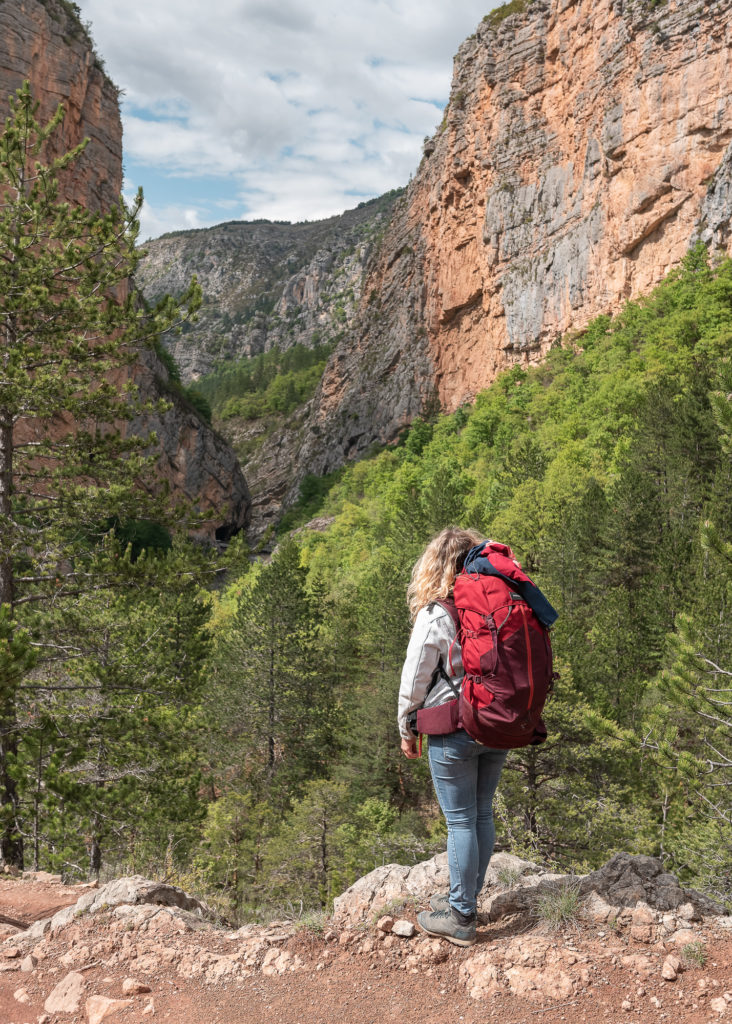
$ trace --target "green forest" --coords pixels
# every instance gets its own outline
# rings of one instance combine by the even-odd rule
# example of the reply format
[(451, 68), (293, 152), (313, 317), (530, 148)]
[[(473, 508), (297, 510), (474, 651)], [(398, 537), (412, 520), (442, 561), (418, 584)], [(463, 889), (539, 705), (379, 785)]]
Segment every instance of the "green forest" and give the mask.
[(223, 365), (198, 381), (197, 389), (208, 403), (213, 414), (224, 421), (237, 416), (245, 420), (262, 418), (278, 413), (287, 414), (309, 399), (314, 394), (333, 346), (317, 344), (310, 348), (298, 343), (285, 350), (273, 349), (249, 358), (240, 359)]
[[(405, 592), (412, 564), (431, 535), (456, 522), (508, 543), (561, 614), (552, 635), (560, 679), (546, 711), (548, 743), (510, 753), (497, 800), (498, 847), (565, 870), (594, 868), (619, 850), (657, 855), (685, 881), (732, 905), (732, 720), (732, 505), (732, 264), (697, 247), (655, 292), (561, 340), (539, 367), (507, 371), (470, 406), (414, 424), (402, 439), (322, 482), (308, 481), (272, 556), (253, 561), (238, 538), (223, 555), (188, 542), (192, 512), (138, 482), (155, 469), (143, 445), (97, 425), (134, 414), (135, 388), (116, 389), (105, 376), (194, 312), (201, 299), (194, 282), (181, 304), (166, 299), (153, 311), (107, 298), (135, 267), (136, 210), (119, 209), (106, 218), (74, 212), (59, 202), (55, 182), (75, 156), (60, 157), (39, 174), (31, 164), (59, 122), (37, 126), (28, 93), (19, 97), (0, 143), (0, 184), (13, 196), (0, 217), (0, 244), (15, 257), (0, 263), (0, 317), (7, 353), (0, 392), (0, 851), (6, 863), (60, 871), (70, 878), (137, 872), (174, 881), (206, 897), (231, 922), (322, 911), (353, 880), (383, 863), (414, 863), (444, 849), (445, 831), (429, 782), (426, 758), (410, 763), (399, 753), (396, 694), (409, 631)], [(26, 441), (12, 429), (29, 414), (45, 425), (65, 412), (82, 428)], [(292, 529), (316, 512), (333, 520), (325, 532)], [(225, 395), (226, 402), (268, 393), (277, 373), (263, 387)], [(38, 243), (54, 239), (39, 262)], [(206, 397), (216, 408), (224, 389)]]

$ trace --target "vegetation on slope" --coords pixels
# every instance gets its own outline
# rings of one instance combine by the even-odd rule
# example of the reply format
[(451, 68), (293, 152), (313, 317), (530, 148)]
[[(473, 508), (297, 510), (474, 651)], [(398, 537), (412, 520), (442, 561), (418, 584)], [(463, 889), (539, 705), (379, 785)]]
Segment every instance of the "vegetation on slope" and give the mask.
[[(209, 805), (197, 876), (235, 899), (242, 914), (269, 900), (326, 904), (339, 888), (383, 861), (423, 857), (444, 842), (424, 763), (406, 763), (399, 754), (394, 704), (409, 627), (404, 599), (411, 564), (430, 535), (448, 523), (461, 521), (509, 543), (561, 612), (553, 640), (562, 679), (547, 711), (548, 743), (511, 754), (498, 797), (499, 845), (566, 868), (591, 868), (620, 848), (664, 856), (672, 869), (722, 898), (730, 898), (732, 863), (724, 836), (729, 820), (729, 776), (732, 736), (720, 694), (732, 661), (730, 540), (732, 534), (729, 408), (732, 323), (732, 264), (712, 270), (701, 248), (652, 297), (628, 305), (615, 320), (603, 316), (551, 353), (542, 367), (508, 371), (470, 407), (435, 422), (416, 423), (403, 444), (346, 469), (322, 499), (320, 512), (335, 518), (327, 532), (307, 533), (281, 546), (270, 564), (256, 567), (218, 599), (214, 616), (217, 654), (212, 698), (219, 752), (211, 758), (217, 799)], [(297, 616), (272, 640), (271, 617), (284, 603), (283, 580), (298, 578)], [(264, 639), (269, 645), (256, 662), (250, 654)], [(265, 684), (263, 665), (278, 665)], [(300, 643), (297, 666), (287, 650)]]
[[(87, 145), (60, 154), (56, 137), (64, 116), (60, 109), (45, 125), (36, 121), (37, 106), (26, 82), (13, 98), (0, 138), (0, 322), (4, 366), (0, 386), (0, 863), (93, 872), (121, 849), (164, 848), (170, 826), (191, 835), (198, 816), (196, 747), (188, 745), (200, 711), (210, 611), (199, 594), (206, 554), (170, 536), (195, 520), (190, 508), (174, 507), (154, 477), (156, 459), (148, 438), (125, 437), (120, 426), (151, 409), (127, 382), (138, 352), (198, 307), (201, 295), (193, 282), (179, 305), (167, 297), (153, 309), (142, 308), (133, 296), (117, 301), (140, 258), (135, 246), (141, 195), (130, 209), (122, 202), (103, 215), (59, 200), (59, 179)], [(58, 153), (46, 164), (43, 153)]]
[(257, 419), (274, 414), (287, 414), (311, 398), (322, 376), (332, 346), (320, 345), (310, 348), (298, 343), (284, 351), (274, 349), (250, 358), (241, 359), (223, 366), (200, 380), (196, 388), (210, 404), (214, 414), (222, 420), (238, 417), (246, 420)]
[(531, 4), (533, 0), (509, 0), (509, 2), (502, 4), (491, 11), (483, 17), (483, 22), (494, 28), (500, 24), (507, 18), (515, 14), (521, 13), (527, 10)]
[[(510, 755), (497, 802), (500, 846), (564, 868), (594, 867), (618, 849), (657, 854), (686, 879), (729, 902), (732, 891), (730, 675), (732, 671), (732, 366), (732, 262), (713, 268), (701, 247), (650, 298), (629, 304), (615, 320), (603, 317), (553, 351), (540, 367), (505, 372), (470, 408), (413, 427), (403, 441), (321, 483), (309, 479), (302, 500), (333, 518), (329, 529), (284, 540), (269, 561), (252, 565), (237, 544), (230, 546), (228, 586), (208, 594), (201, 583), (203, 554), (167, 540), (148, 554), (126, 527), (132, 520), (175, 525), (135, 484), (145, 468), (133, 443), (101, 430), (43, 438), (40, 453), (20, 447), (2, 509), (4, 605), (0, 610), (0, 831), (4, 858), (81, 875), (100, 870), (162, 872), (211, 895), (228, 915), (243, 918), (324, 906), (352, 880), (383, 862), (417, 860), (444, 847), (444, 826), (435, 803), (425, 761), (407, 762), (399, 753), (395, 701), (409, 629), (404, 595), (411, 565), (432, 533), (456, 521), (508, 542), (560, 611), (553, 642), (562, 678), (547, 709), (548, 743)], [(66, 210), (60, 221), (51, 196), (21, 197), (22, 217), (37, 204), (32, 241), (7, 288), (6, 340), (13, 348), (0, 398), (4, 419), (78, 416), (96, 424), (124, 418), (126, 398), (102, 377), (127, 359), (118, 328), (137, 338), (144, 311), (107, 303), (97, 281), (107, 264), (82, 259), (94, 279), (80, 295), (71, 285), (60, 304), (34, 283), (59, 258), (56, 244), (39, 251), (39, 232), (62, 223), (80, 252), (90, 239)], [(208, 397), (215, 409), (246, 398), (276, 408), (275, 381), (317, 368), (293, 349), (219, 375)], [(110, 335), (93, 364), (85, 341), (73, 361), (68, 342), (92, 326), (94, 337)], [(134, 261), (134, 218), (123, 245), (122, 275)], [(0, 241), (16, 247), (10, 203)], [(167, 299), (156, 312), (165, 324), (178, 314)], [(114, 226), (91, 219), (91, 240)], [(5, 140), (31, 123), (24, 116)]]
[(161, 382), (168, 390), (179, 397), (192, 406), (201, 418), (210, 425), (212, 421), (212, 412), (211, 405), (198, 386), (194, 384), (187, 386), (183, 385), (179, 368), (173, 355), (162, 343), (158, 338), (153, 345), (155, 353), (166, 369), (167, 373), (167, 380)]

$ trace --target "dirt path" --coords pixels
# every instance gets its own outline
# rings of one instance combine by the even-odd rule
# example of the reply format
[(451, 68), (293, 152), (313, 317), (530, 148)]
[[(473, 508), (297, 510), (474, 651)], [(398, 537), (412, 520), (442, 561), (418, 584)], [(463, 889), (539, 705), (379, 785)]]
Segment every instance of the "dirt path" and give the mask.
[(80, 895), (87, 890), (88, 886), (66, 886), (61, 883), (57, 876), (37, 873), (34, 877), (20, 880), (10, 877), (0, 875), (0, 939), (4, 938), (4, 928), (10, 935), (12, 926), (27, 927), (35, 921), (53, 915), (56, 911), (76, 902)]
[[(132, 976), (152, 991), (135, 995), (107, 1019), (114, 1024), (142, 1024), (157, 1019), (183, 1024), (435, 1024), (604, 1024), (662, 1022), (689, 1024), (732, 1021), (732, 935), (709, 927), (698, 927), (706, 958), (704, 966), (689, 964), (675, 981), (664, 981), (659, 970), (665, 950), (615, 934), (599, 935), (596, 927), (586, 926), (561, 934), (539, 936), (538, 942), (551, 941), (551, 950), (571, 950), (569, 961), (584, 966), (587, 982), (567, 999), (520, 998), (505, 991), (478, 999), (470, 998), (462, 966), (479, 951), (491, 957), (512, 942), (536, 939), (514, 933), (505, 923), (481, 928), (479, 946), (464, 950), (439, 942), (431, 959), (410, 967), (419, 938), (387, 944), (384, 939), (363, 931), (327, 937), (301, 930), (272, 948), (287, 952), (296, 968), (268, 978), (259, 966), (249, 977), (208, 979), (199, 965), (226, 961), (241, 944), (241, 936), (219, 930), (189, 930), (175, 916), (159, 915), (166, 927), (136, 926), (119, 914), (108, 912), (83, 917), (33, 947), (37, 963), (22, 962), (30, 947), (20, 933), (0, 943), (0, 1024), (87, 1024), (86, 999), (92, 995), (123, 999), (123, 981)], [(49, 882), (0, 880), (0, 914), (10, 917), (38, 918), (57, 906), (72, 904), (84, 890)], [(72, 970), (84, 976), (84, 994), (77, 1011), (47, 1015), (43, 1005), (52, 989)]]

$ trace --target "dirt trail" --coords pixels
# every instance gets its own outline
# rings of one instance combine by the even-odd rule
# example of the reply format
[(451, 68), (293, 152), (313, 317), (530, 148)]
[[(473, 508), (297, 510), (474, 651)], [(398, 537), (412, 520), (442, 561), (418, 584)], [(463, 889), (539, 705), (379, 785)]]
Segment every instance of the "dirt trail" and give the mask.
[[(732, 935), (706, 923), (695, 930), (707, 958), (704, 965), (689, 963), (673, 982), (662, 979), (660, 967), (668, 950), (663, 943), (643, 943), (587, 923), (560, 934), (505, 921), (479, 928), (479, 945), (467, 950), (422, 938), (402, 939), (377, 933), (374, 928), (316, 934), (303, 930), (270, 936), (272, 950), (247, 977), (224, 976), (213, 981), (211, 972), (229, 963), (247, 936), (197, 925), (181, 916), (148, 907), (139, 919), (116, 910), (78, 917), (52, 937), (29, 943), (19, 931), (0, 942), (0, 1024), (88, 1024), (87, 1000), (91, 995), (129, 1001), (103, 1020), (118, 1024), (141, 1024), (158, 1019), (184, 1024), (377, 1024), (418, 1021), (422, 1024), (537, 1024), (591, 1024), (664, 1022), (690, 1024), (732, 1021)], [(522, 955), (528, 964), (533, 951), (547, 948), (552, 957), (560, 953), (587, 979), (566, 998), (552, 999), (535, 993), (524, 999), (503, 990), (477, 999), (468, 994), (464, 965), (479, 953), (500, 959), (508, 949), (528, 951)], [(87, 889), (60, 885), (55, 881), (0, 879), (0, 915), (28, 922), (74, 902)], [(43, 1006), (51, 991), (71, 970), (83, 975), (84, 995), (76, 1012), (47, 1013)], [(131, 977), (145, 984), (151, 992), (125, 996), (122, 982)], [(290, 966), (267, 977), (268, 955), (272, 972), (286, 959)], [(36, 964), (24, 960), (32, 948)]]

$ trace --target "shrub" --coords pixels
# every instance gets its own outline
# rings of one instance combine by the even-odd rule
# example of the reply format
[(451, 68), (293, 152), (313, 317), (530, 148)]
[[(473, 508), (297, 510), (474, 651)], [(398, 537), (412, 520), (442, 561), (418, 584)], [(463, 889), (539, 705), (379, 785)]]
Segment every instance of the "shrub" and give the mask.
[(538, 918), (542, 921), (552, 930), (558, 930), (569, 925), (576, 925), (581, 909), (581, 902), (578, 883), (570, 882), (553, 889), (543, 891), (537, 895), (535, 903), (535, 911)]

